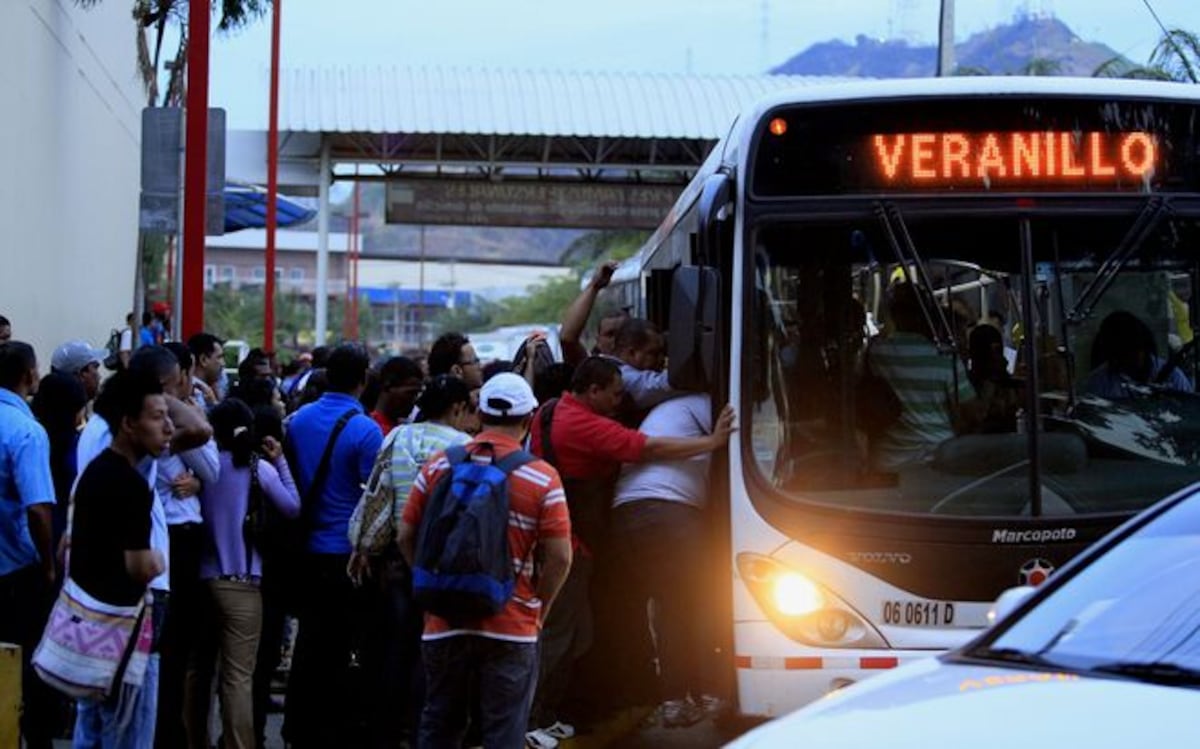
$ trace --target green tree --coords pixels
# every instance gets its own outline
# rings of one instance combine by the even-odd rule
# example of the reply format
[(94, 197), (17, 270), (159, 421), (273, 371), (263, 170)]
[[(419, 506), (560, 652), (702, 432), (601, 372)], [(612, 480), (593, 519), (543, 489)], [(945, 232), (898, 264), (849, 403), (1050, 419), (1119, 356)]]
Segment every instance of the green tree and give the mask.
[(1172, 80), (1195, 83), (1200, 82), (1200, 35), (1181, 29), (1174, 29), (1167, 32), (1156, 46), (1150, 57), (1150, 66), (1163, 70)]
[(992, 74), (986, 67), (980, 66), (967, 66), (959, 65), (954, 69), (953, 74), (955, 76), (988, 76)]
[[(136, 47), (138, 74), (143, 86), (147, 107), (182, 105), (186, 77), (188, 0), (132, 0), (132, 17), (136, 30)], [(139, 231), (137, 254), (139, 275), (137, 279), (134, 306), (149, 307), (143, 300), (161, 283), (165, 255), (166, 237)], [(271, 6), (272, 0), (212, 0), (211, 8), (218, 17), (217, 28), (219, 32), (228, 32), (242, 27), (264, 15)], [(178, 45), (169, 62), (163, 61), (163, 45), (169, 28), (178, 31)], [(165, 67), (169, 72), (166, 90), (159, 95), (160, 70)], [(105, 0), (73, 0), (77, 6), (88, 10)], [(160, 291), (159, 298), (168, 296)]]
[(631, 257), (648, 238), (648, 233), (643, 231), (600, 231), (583, 235), (572, 243), (563, 255), (573, 263), (571, 273), (530, 286), (525, 295), (511, 297), (495, 302), (475, 302), (470, 309), (457, 309), (444, 314), (439, 320), (439, 332), (452, 331), (479, 332), (507, 325), (559, 322), (569, 304), (580, 294), (583, 277), (599, 263), (606, 260), (621, 260)]
[(1092, 74), (1096, 77), (1113, 77), (1200, 83), (1200, 35), (1181, 29), (1174, 29), (1166, 32), (1156, 45), (1145, 65), (1136, 64), (1120, 56), (1109, 59), (1099, 66)]
[(1063, 67), (1062, 62), (1058, 60), (1047, 58), (1037, 57), (1028, 61), (1022, 68), (1019, 74), (1027, 76), (1053, 76), (1061, 74)]
[[(236, 289), (227, 284), (220, 284), (205, 292), (206, 326), (210, 332), (226, 340), (244, 340), (252, 346), (261, 346), (263, 341), (264, 311), (264, 290), (260, 287), (244, 287)], [(275, 313), (275, 345), (278, 350), (297, 350), (313, 344), (315, 337), (315, 308), (312, 300), (294, 293), (277, 293), (274, 301)], [(331, 339), (340, 340), (344, 316), (344, 301), (340, 296), (329, 300)], [(365, 299), (360, 302), (359, 314), (360, 334), (364, 339), (370, 336), (375, 320), (370, 306)]]
[[(186, 67), (188, 0), (132, 0), (132, 16), (137, 28), (137, 50), (139, 74), (150, 106), (166, 106), (181, 103)], [(241, 28), (264, 15), (271, 6), (271, 0), (212, 0), (211, 6), (218, 19), (217, 28), (218, 32), (228, 32)], [(178, 46), (169, 64), (170, 76), (160, 104), (159, 91), (159, 77), (163, 62), (162, 55), (168, 28), (177, 27), (179, 34)], [(103, 0), (73, 0), (77, 5), (86, 9), (100, 4)]]

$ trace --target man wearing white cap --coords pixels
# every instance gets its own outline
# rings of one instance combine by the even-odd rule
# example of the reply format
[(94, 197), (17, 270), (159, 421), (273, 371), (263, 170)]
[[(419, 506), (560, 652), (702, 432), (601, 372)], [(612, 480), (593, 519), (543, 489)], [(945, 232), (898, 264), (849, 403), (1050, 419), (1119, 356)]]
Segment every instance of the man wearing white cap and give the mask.
[(418, 745), (433, 747), (461, 746), (472, 692), (479, 703), (483, 746), (522, 747), (538, 671), (538, 640), (542, 624), (568, 572), (571, 562), (570, 519), (560, 479), (555, 468), (523, 451), (521, 444), (530, 427), (538, 403), (527, 381), (512, 373), (499, 373), (481, 387), (479, 407), (484, 431), (463, 447), (435, 454), (420, 471), (405, 507), (398, 539), (404, 556), (414, 568), (414, 581), (422, 576), (417, 538), (424, 512), (437, 513), (439, 501), (460, 501), (435, 491), (439, 483), (469, 471), (481, 464), (494, 464), (507, 472), (508, 515), (495, 521), (504, 524), (514, 579), (511, 595), (498, 613), (479, 619), (455, 618), (453, 622), (426, 611), (422, 650), (426, 676), (426, 696)]
[(100, 366), (107, 355), (105, 351), (93, 348), (86, 340), (71, 340), (60, 345), (52, 354), (51, 365), (53, 371), (77, 377), (83, 386), (89, 402), (95, 398), (100, 386)]

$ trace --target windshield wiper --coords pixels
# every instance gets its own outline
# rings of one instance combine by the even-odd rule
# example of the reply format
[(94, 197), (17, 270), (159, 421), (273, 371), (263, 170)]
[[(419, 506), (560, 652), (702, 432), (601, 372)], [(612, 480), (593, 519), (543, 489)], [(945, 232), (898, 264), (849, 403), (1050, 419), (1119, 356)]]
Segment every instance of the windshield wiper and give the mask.
[[(936, 302), (936, 291), (926, 271), (925, 264), (914, 243), (898, 207), (888, 202), (880, 202), (875, 205), (875, 214), (887, 238), (895, 260), (902, 270), (905, 278), (918, 290), (917, 301), (940, 353), (952, 353), (957, 356), (956, 339), (945, 313)], [(915, 272), (910, 275), (910, 266)], [(957, 380), (955, 386), (957, 393)]]
[(980, 647), (965, 652), (968, 657), (985, 660), (999, 661), (1006, 663), (1056, 669), (1062, 669), (1063, 665), (1041, 655), (1016, 648), (1006, 647), (1000, 648)]
[(1171, 662), (1115, 662), (1090, 668), (1091, 671), (1122, 676), (1154, 684), (1200, 686), (1200, 670), (1189, 668)]
[(1169, 200), (1157, 195), (1149, 198), (1135, 221), (1111, 255), (1107, 257), (1088, 286), (1082, 291), (1066, 318), (1072, 323), (1077, 324), (1088, 318), (1102, 297), (1128, 262), (1139, 253), (1144, 242), (1158, 225), (1170, 206)]

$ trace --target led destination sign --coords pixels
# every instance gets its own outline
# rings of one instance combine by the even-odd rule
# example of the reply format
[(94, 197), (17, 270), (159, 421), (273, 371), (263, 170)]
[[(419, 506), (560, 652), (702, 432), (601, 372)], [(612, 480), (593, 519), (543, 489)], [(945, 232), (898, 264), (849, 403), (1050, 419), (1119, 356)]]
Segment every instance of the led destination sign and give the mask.
[(1068, 132), (924, 132), (920, 133), (876, 134), (869, 137), (869, 148), (880, 183), (889, 186), (968, 185), (991, 182), (1028, 186), (1044, 183), (1062, 184), (1077, 181), (1094, 185), (1106, 182), (1116, 185), (1152, 179), (1157, 169), (1159, 151), (1156, 137), (1146, 132), (1111, 133), (1095, 132), (1077, 134)]
[(1193, 102), (1042, 97), (944, 98), (791, 104), (767, 111), (759, 122), (751, 148), (751, 198), (858, 195), (1033, 193), (1083, 194), (1200, 193), (1200, 106)]

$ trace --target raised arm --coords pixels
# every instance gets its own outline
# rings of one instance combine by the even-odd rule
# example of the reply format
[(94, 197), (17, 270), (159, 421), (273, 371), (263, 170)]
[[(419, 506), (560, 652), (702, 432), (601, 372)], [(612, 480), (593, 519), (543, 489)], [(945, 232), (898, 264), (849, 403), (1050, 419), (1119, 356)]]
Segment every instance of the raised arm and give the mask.
[(618, 265), (616, 261), (609, 261), (599, 266), (587, 286), (566, 310), (559, 333), (560, 342), (563, 348), (564, 359), (571, 362), (573, 358), (586, 358), (586, 352), (583, 348), (580, 339), (600, 291), (607, 287)]

